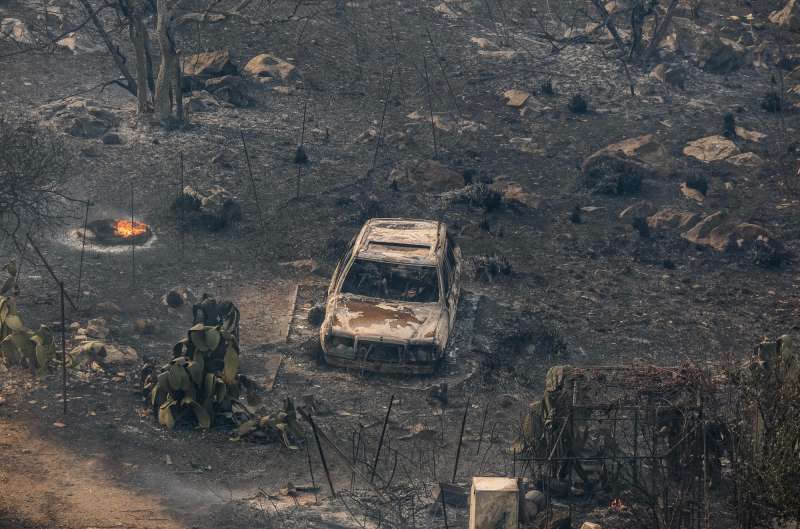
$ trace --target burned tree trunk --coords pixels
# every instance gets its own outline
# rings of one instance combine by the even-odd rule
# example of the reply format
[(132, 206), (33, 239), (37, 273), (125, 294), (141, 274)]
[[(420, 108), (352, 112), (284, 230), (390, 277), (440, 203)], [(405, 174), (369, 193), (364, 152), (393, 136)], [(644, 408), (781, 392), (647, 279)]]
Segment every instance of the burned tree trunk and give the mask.
[(150, 111), (148, 83), (148, 71), (149, 63), (146, 51), (148, 47), (147, 41), (149, 37), (143, 21), (142, 7), (137, 1), (131, 5), (129, 16), (130, 22), (129, 28), (131, 40), (135, 49), (136, 61), (138, 113), (143, 114)]
[[(154, 107), (160, 119), (164, 123), (182, 119), (182, 100), (180, 96), (180, 78), (178, 74), (178, 60), (171, 29), (172, 17), (172, 12), (167, 6), (166, 0), (157, 0), (157, 20), (156, 27), (161, 58), (155, 89)], [(172, 100), (175, 96), (175, 114), (173, 114), (173, 107)]]

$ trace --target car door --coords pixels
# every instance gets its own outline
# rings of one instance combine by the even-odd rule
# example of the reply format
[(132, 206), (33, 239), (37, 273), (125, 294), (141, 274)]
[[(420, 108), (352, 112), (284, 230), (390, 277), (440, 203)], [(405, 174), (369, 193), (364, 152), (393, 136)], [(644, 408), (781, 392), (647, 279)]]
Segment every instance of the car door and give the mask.
[(460, 292), (461, 268), (460, 250), (448, 235), (446, 242), (444, 264), (444, 272), (448, 275), (447, 282), (449, 286), (446, 299), (449, 316), (449, 325), (451, 332), (454, 325)]

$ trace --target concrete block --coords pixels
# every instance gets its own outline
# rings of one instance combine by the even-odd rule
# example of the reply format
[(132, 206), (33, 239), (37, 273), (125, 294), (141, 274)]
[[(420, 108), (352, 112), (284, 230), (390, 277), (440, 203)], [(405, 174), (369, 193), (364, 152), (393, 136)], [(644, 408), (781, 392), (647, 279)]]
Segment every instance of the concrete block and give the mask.
[(473, 477), (470, 495), (470, 512), (469, 529), (517, 529), (519, 513), (519, 492), (517, 479), (513, 478), (489, 477)]

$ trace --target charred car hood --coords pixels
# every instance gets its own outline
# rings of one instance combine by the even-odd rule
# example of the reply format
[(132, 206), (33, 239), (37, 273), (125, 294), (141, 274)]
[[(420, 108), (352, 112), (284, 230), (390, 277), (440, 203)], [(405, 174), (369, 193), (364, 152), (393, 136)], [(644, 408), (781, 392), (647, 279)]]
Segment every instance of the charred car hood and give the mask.
[(441, 307), (436, 303), (409, 303), (344, 296), (339, 296), (335, 303), (331, 329), (335, 335), (354, 336), (365, 339), (381, 339), (391, 342), (403, 343), (408, 342), (433, 343), (437, 325), (442, 315)]

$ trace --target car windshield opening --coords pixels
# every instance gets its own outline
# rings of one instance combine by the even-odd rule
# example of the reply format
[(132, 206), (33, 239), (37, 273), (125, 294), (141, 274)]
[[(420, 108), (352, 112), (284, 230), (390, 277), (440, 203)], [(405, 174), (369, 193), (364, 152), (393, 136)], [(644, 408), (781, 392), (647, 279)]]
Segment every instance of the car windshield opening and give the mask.
[(430, 303), (438, 301), (439, 294), (437, 268), (430, 266), (413, 266), (357, 259), (351, 267), (342, 287), (342, 292), (356, 295), (397, 301)]

